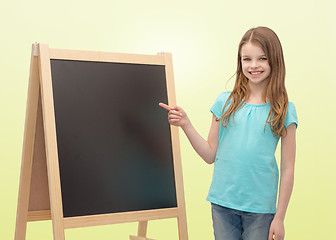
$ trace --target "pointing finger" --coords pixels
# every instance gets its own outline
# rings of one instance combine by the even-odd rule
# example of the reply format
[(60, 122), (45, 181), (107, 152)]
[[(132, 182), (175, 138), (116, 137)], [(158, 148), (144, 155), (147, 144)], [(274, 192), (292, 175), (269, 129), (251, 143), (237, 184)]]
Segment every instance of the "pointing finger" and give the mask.
[(169, 111), (171, 110), (171, 107), (163, 103), (159, 103), (159, 106)]

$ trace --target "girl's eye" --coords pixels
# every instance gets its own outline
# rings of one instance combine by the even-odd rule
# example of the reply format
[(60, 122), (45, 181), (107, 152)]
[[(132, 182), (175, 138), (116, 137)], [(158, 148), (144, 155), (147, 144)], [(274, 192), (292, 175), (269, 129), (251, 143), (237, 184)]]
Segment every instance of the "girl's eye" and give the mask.
[(263, 57), (265, 58), (261, 58), (261, 60), (267, 60), (267, 58)]
[(251, 59), (249, 58), (244, 58), (243, 61), (249, 61)]

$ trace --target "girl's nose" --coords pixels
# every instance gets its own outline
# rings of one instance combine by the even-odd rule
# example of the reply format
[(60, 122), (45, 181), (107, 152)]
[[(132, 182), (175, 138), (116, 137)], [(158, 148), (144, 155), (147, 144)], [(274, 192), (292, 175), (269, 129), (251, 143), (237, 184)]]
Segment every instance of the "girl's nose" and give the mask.
[(251, 66), (253, 68), (257, 68), (258, 67), (258, 63), (256, 61), (252, 61)]

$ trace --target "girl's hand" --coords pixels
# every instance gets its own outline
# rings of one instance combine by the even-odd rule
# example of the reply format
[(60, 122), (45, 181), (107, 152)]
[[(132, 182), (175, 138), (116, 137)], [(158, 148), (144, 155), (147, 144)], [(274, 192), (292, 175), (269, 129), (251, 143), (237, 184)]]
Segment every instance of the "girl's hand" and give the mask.
[(187, 115), (181, 107), (175, 106), (169, 106), (163, 103), (159, 103), (159, 106), (169, 111), (168, 114), (168, 120), (170, 124), (175, 126), (179, 126), (183, 128), (189, 120), (189, 119), (187, 116)]
[(268, 240), (284, 240), (285, 231), (283, 221), (282, 221), (278, 219), (274, 218), (272, 222), (270, 227), (269, 236)]

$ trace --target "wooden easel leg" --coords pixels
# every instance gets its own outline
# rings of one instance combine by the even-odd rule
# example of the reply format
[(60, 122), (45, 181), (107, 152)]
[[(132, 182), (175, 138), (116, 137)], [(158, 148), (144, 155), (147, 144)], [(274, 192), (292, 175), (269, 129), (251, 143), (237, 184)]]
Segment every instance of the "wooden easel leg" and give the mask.
[(49, 49), (48, 45), (42, 44), (38, 44), (39, 64), (39, 68), (41, 93), (43, 120), (45, 139), (46, 156), (47, 164), (48, 179), (51, 213), (54, 240), (64, 240), (65, 238), (63, 216), (62, 200), (61, 193), (60, 178), (58, 156), (55, 121), (54, 108), (51, 75), (51, 71)]
[(156, 240), (154, 239), (146, 238), (144, 237), (134, 236), (130, 236), (130, 240)]
[(188, 236), (187, 223), (186, 215), (184, 214), (179, 214), (181, 215), (177, 218), (178, 224), (179, 236), (179, 240), (188, 240)]
[(36, 123), (38, 102), (39, 92), (39, 77), (38, 64), (37, 57), (34, 57), (34, 45), (32, 49), (30, 72), (28, 90), (27, 104), (25, 126), (23, 145), (21, 168), (18, 199), (17, 213), (15, 235), (15, 240), (24, 240), (26, 237), (26, 233), (28, 213), (29, 199), (31, 180), (32, 169), (33, 153), (35, 137)]
[(141, 221), (139, 222), (138, 231), (138, 236), (142, 237), (146, 237), (147, 231), (147, 227), (148, 221)]
[(130, 239), (131, 240), (153, 240), (155, 239), (146, 238), (147, 230), (148, 221), (141, 221), (139, 222), (138, 231), (138, 235), (136, 236), (132, 236), (131, 234)]

